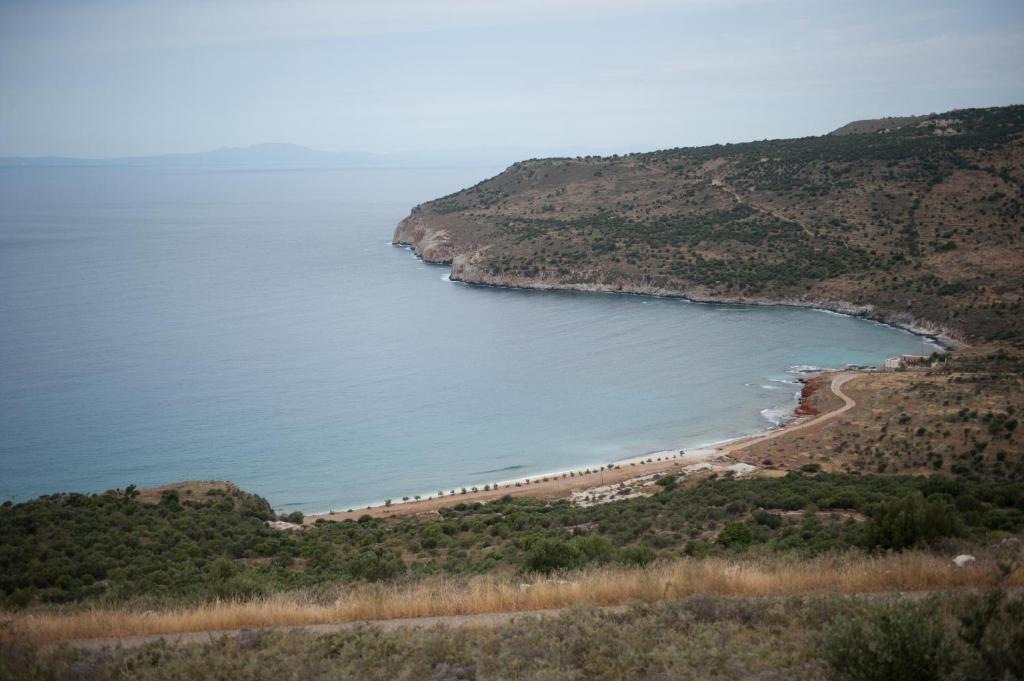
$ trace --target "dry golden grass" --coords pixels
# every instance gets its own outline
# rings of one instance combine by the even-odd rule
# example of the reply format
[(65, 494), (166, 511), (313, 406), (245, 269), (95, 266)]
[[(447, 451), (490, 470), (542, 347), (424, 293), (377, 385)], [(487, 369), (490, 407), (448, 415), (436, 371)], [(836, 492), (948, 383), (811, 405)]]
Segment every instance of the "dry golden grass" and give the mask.
[[(221, 602), (149, 612), (126, 609), (83, 609), (60, 613), (6, 614), (2, 617), (12, 625), (9, 629), (40, 643), (74, 639), (117, 637), (231, 629), (524, 611), (577, 606), (608, 606), (702, 594), (749, 596), (946, 590), (995, 586), (1001, 578), (995, 565), (980, 564), (958, 569), (945, 559), (914, 552), (880, 557), (835, 556), (806, 561), (785, 560), (750, 562), (684, 559), (643, 568), (602, 568), (534, 581), (528, 588), (513, 577), (483, 576), (462, 580), (438, 577), (407, 584), (357, 586), (343, 591), (328, 605), (304, 593), (287, 593), (247, 602)], [(1017, 569), (1004, 584), (1024, 587), (1024, 570)]]

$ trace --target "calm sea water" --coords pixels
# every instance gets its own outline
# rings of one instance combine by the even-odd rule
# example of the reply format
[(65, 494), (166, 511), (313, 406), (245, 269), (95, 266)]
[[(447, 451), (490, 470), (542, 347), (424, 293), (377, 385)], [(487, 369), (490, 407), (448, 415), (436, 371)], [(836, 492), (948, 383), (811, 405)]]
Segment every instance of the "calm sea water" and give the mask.
[(447, 269), (423, 264), (405, 250), (387, 245), (395, 224), (417, 203), (470, 185), (499, 169), (283, 172), (195, 172), (134, 169), (0, 169), (0, 499), (197, 479), (230, 479), (281, 507), (320, 511), (597, 463), (672, 447), (694, 446), (763, 429), (793, 406), (795, 367), (878, 363), (889, 354), (922, 351), (920, 338), (873, 323), (811, 310), (708, 305), (630, 296), (520, 291), (472, 287), (444, 281)]

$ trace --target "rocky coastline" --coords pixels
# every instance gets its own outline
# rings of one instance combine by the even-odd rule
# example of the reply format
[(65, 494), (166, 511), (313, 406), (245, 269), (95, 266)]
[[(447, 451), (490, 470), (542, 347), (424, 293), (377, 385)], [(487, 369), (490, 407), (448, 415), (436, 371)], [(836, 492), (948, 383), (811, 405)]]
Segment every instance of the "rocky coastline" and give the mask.
[(481, 256), (488, 248), (486, 244), (474, 244), (461, 247), (452, 242), (447, 228), (430, 225), (416, 209), (397, 225), (392, 241), (392, 245), (406, 247), (427, 263), (451, 266), (451, 280), (468, 284), (507, 288), (628, 294), (681, 299), (697, 303), (801, 307), (821, 310), (882, 323), (932, 340), (947, 350), (953, 350), (966, 346), (965, 334), (958, 330), (904, 313), (881, 309), (873, 305), (858, 305), (847, 301), (810, 298), (743, 296), (725, 296), (711, 293), (699, 287), (680, 289), (664, 288), (626, 278), (620, 278), (613, 282), (573, 282), (557, 278), (501, 275), (494, 275), (479, 265)]

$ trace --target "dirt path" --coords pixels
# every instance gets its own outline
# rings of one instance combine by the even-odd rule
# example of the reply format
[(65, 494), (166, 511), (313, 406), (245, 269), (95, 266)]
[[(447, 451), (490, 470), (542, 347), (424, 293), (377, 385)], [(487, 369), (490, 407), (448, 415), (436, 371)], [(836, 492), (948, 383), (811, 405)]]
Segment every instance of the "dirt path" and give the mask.
[[(238, 637), (248, 632), (303, 633), (314, 635), (332, 634), (364, 626), (372, 626), (388, 631), (409, 627), (419, 628), (441, 626), (466, 628), (499, 626), (520, 618), (535, 618), (556, 617), (576, 607), (582, 607), (608, 614), (627, 612), (633, 605), (614, 605), (608, 606), (569, 606), (562, 608), (500, 612), (468, 615), (433, 616), (304, 625), (255, 627), (249, 628), (103, 638), (71, 639), (45, 644), (42, 650), (51, 650), (62, 647), (86, 650), (101, 650), (107, 648), (134, 648), (161, 641), (173, 646), (204, 644), (226, 637)], [(976, 586), (943, 590), (860, 592), (845, 592), (838, 595), (847, 598), (882, 600), (912, 599), (917, 600), (936, 595), (975, 591)], [(789, 597), (785, 593), (759, 596), (718, 596), (722, 598), (754, 598), (768, 602)], [(1022, 587), (1009, 587), (1008, 592), (1015, 595), (1024, 593)]]
[(457, 504), (494, 501), (507, 495), (546, 499), (558, 499), (570, 497), (574, 493), (616, 484), (646, 475), (678, 472), (692, 464), (715, 460), (759, 443), (786, 436), (794, 432), (818, 426), (839, 416), (856, 405), (841, 389), (844, 384), (858, 376), (857, 372), (842, 372), (834, 376), (830, 385), (831, 389), (845, 403), (841, 408), (809, 419), (798, 421), (781, 428), (739, 439), (718, 447), (688, 451), (672, 450), (655, 453), (619, 464), (614, 468), (535, 476), (527, 482), (507, 483), (495, 488), (462, 494), (448, 495), (353, 510), (307, 516), (305, 522), (309, 524), (321, 519), (333, 521), (355, 520), (364, 515), (375, 517), (396, 517), (436, 513), (439, 509)]
[[(186, 645), (207, 643), (225, 637), (235, 637), (250, 631), (272, 631), (282, 633), (304, 632), (317, 635), (334, 633), (370, 624), (387, 631), (406, 627), (430, 627), (440, 625), (462, 627), (488, 627), (503, 624), (517, 618), (532, 618), (556, 616), (568, 608), (544, 609), (464, 615), (439, 616), (287, 626), (256, 627), (240, 629), (160, 634), (107, 638), (75, 639), (49, 644), (45, 647), (54, 648), (64, 645), (77, 649), (98, 650), (110, 647), (133, 648), (162, 640), (171, 645)], [(600, 609), (607, 612), (625, 611), (629, 606), (609, 606)]]

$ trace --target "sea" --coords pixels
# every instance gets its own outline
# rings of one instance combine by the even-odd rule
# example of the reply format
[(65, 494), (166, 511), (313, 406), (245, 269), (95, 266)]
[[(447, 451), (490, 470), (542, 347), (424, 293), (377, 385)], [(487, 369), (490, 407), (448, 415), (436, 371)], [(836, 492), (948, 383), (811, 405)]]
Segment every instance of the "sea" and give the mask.
[(502, 170), (492, 167), (307, 170), (67, 167), (0, 169), (0, 500), (20, 501), (61, 491), (91, 492), (193, 479), (226, 479), (267, 498), (276, 509), (321, 512), (598, 464), (672, 448), (691, 448), (763, 430), (781, 423), (795, 406), (800, 377), (822, 368), (879, 364), (888, 356), (936, 350), (932, 341), (870, 321), (810, 309), (707, 304), (632, 295), (515, 290), (451, 283), (448, 268), (423, 263), (407, 249), (389, 244), (395, 226), (416, 204), (467, 187)]

